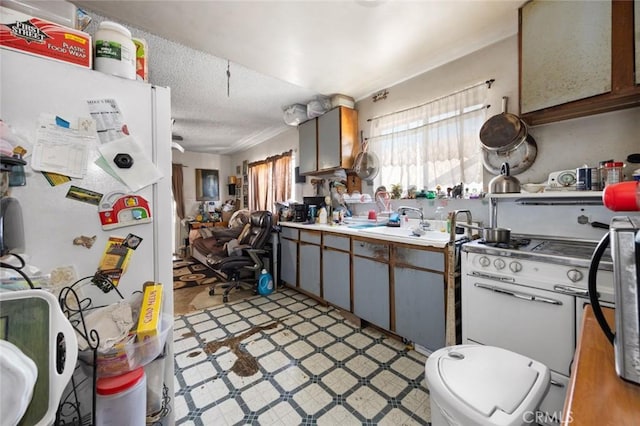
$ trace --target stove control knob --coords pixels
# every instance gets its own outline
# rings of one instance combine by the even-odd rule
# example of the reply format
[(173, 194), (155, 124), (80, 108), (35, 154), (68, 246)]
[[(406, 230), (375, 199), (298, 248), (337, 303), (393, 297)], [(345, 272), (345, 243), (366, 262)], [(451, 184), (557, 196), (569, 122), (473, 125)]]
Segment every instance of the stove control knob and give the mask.
[(490, 265), (491, 263), (489, 258), (485, 256), (481, 256), (478, 261), (479, 263), (482, 267), (486, 267)]
[(494, 261), (494, 265), (496, 269), (500, 270), (504, 268), (505, 268), (506, 265), (503, 259), (497, 259)]
[(509, 264), (509, 268), (512, 272), (516, 273), (521, 271), (522, 269), (523, 268), (521, 263), (517, 261), (513, 261)]
[(583, 277), (583, 273), (580, 271), (576, 269), (571, 269), (567, 272), (567, 276), (571, 282), (576, 282), (581, 281)]

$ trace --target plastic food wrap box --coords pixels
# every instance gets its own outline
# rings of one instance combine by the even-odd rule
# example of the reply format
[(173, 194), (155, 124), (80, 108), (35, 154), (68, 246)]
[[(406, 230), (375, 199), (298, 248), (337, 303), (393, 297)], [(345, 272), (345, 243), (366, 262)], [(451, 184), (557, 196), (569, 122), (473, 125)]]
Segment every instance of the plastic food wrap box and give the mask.
[(7, 8), (0, 6), (0, 47), (58, 61), (69, 63), (90, 69), (92, 68), (92, 40), (89, 34)]

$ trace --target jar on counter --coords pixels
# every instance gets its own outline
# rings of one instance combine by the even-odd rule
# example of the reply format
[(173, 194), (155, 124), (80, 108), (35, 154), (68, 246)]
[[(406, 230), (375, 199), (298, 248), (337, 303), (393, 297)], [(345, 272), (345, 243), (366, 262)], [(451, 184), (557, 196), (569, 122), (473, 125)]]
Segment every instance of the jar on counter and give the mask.
[(622, 174), (624, 164), (621, 162), (606, 162), (602, 170), (602, 179), (604, 183), (604, 186), (617, 183), (622, 182), (623, 178), (623, 172)]
[(136, 48), (129, 30), (123, 26), (117, 23), (108, 21), (102, 21), (94, 36), (94, 69), (106, 73), (134, 80), (136, 79)]

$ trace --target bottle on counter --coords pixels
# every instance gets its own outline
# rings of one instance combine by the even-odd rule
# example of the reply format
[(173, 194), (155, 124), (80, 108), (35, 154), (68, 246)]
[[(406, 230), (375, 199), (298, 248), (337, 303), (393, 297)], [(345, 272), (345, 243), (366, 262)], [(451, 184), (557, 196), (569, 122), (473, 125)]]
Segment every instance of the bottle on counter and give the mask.
[(624, 164), (622, 162), (618, 162), (612, 161), (614, 162), (608, 162), (604, 164), (604, 179), (605, 186), (622, 182), (623, 178), (622, 172)]
[(325, 207), (321, 207), (318, 213), (318, 223), (321, 224), (327, 224), (327, 215), (328, 217), (327, 211)]

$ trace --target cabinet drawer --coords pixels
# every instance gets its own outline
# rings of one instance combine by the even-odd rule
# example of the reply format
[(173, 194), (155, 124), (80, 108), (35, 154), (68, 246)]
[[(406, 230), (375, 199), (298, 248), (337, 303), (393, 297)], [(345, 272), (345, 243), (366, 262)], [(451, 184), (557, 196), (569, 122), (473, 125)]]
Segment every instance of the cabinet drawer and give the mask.
[(324, 246), (341, 250), (346, 251), (350, 251), (350, 238), (348, 237), (341, 236), (325, 233), (324, 236)]
[(300, 241), (302, 242), (306, 242), (316, 244), (320, 245), (321, 241), (321, 233), (318, 231), (308, 231), (302, 230), (304, 231), (300, 231)]
[(356, 255), (368, 257), (373, 258), (379, 261), (389, 261), (389, 244), (377, 243), (355, 239), (353, 239), (353, 253)]
[(445, 264), (445, 252), (436, 252), (424, 250), (414, 249), (406, 247), (400, 247), (395, 247), (396, 262), (405, 265), (434, 270), (444, 272)]
[(282, 226), (281, 229), (281, 235), (283, 238), (294, 239), (292, 240), (297, 240), (299, 235), (299, 230), (295, 228), (285, 227), (287, 226)]

